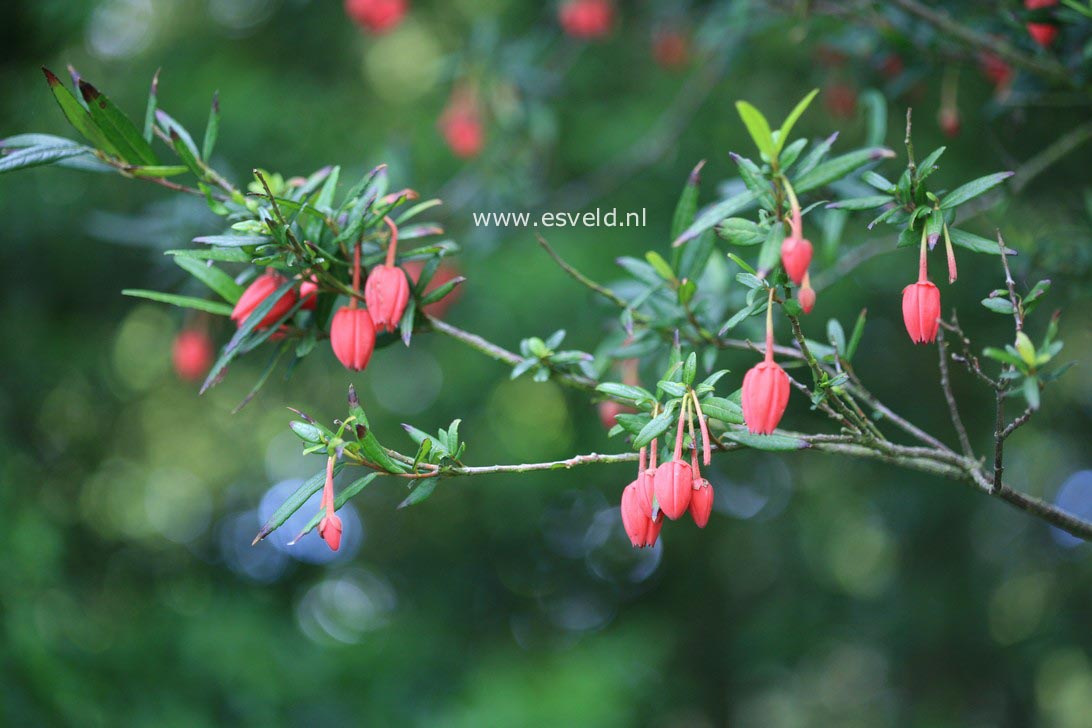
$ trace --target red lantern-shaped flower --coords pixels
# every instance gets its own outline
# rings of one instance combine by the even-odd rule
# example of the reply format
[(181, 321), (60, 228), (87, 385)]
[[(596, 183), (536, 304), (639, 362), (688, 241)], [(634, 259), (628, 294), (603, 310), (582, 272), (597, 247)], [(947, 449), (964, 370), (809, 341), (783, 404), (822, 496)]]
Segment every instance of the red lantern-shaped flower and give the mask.
[[(270, 272), (262, 275), (255, 279), (242, 294), (236, 303), (230, 316), (237, 326), (242, 326), (249, 317), (269, 296), (286, 283), (286, 279), (278, 274)], [(297, 301), (297, 292), (293, 289), (289, 289), (281, 296), (255, 328), (261, 329), (268, 328), (290, 311)]]
[(931, 343), (935, 340), (939, 326), (940, 308), (940, 293), (936, 286), (928, 279), (927, 264), (927, 237), (923, 230), (920, 249), (919, 266), (919, 281), (904, 288), (902, 304), (904, 323), (911, 340), (915, 343)]
[(343, 527), (341, 519), (336, 515), (335, 509), (334, 486), (334, 457), (328, 457), (325, 481), (320, 506), (325, 512), (318, 526), (319, 535), (327, 544), (331, 550), (337, 551), (340, 545)]
[(806, 273), (803, 282), (798, 294), (798, 300), (802, 309), (805, 314), (810, 314), (815, 306), (816, 300), (816, 293), (810, 284), (810, 276)]
[(695, 524), (700, 528), (704, 528), (707, 524), (712, 511), (714, 498), (714, 491), (708, 480), (703, 478), (693, 481), (693, 490), (688, 510)]
[(355, 371), (361, 371), (366, 368), (374, 349), (376, 333), (372, 318), (367, 310), (346, 306), (335, 313), (331, 324), (330, 335), (331, 346), (337, 359), (348, 369)]
[(765, 359), (747, 372), (743, 381), (741, 402), (744, 420), (750, 432), (756, 434), (770, 434), (776, 429), (784, 413), (788, 401), (790, 385), (788, 377), (784, 370), (773, 359), (772, 306), (773, 291), (771, 289), (767, 320), (767, 337)]
[(935, 340), (939, 326), (940, 308), (940, 293), (938, 288), (929, 280), (922, 280), (904, 287), (902, 304), (905, 327), (913, 343), (931, 343)]
[(350, 18), (365, 30), (374, 33), (382, 33), (392, 29), (400, 23), (408, 9), (408, 0), (346, 0), (345, 9)]
[(398, 327), (408, 302), (410, 294), (409, 284), (404, 272), (394, 264), (397, 246), (397, 228), (389, 216), (384, 218), (391, 231), (385, 264), (373, 267), (368, 276), (364, 291), (365, 301), (371, 316), (371, 320), (379, 331), (393, 331)]
[(193, 329), (181, 331), (175, 339), (172, 348), (172, 360), (175, 372), (180, 379), (188, 381), (195, 381), (205, 376), (212, 364), (214, 351), (213, 344), (205, 332)]
[(793, 282), (800, 285), (808, 271), (813, 254), (812, 243), (802, 236), (802, 222), (799, 204), (790, 188), (789, 190), (792, 209), (792, 217), (789, 236), (784, 239), (781, 248), (781, 261), (786, 273)]
[(638, 482), (636, 479), (624, 489), (621, 500), (621, 513), (624, 528), (634, 547), (639, 548), (645, 545), (652, 522), (649, 516), (645, 514), (640, 505), (640, 495), (638, 491)]
[(484, 125), (475, 93), (471, 90), (464, 88), (457, 90), (439, 120), (438, 125), (448, 147), (455, 155), (463, 159), (469, 159), (477, 156), (482, 151), (485, 142), (484, 133)]
[(318, 282), (316, 276), (312, 276), (304, 281), (300, 284), (299, 297), (301, 301), (301, 309), (310, 311), (314, 310), (317, 304)]
[(683, 428), (686, 417), (686, 406), (680, 414), (674, 454), (672, 460), (664, 463), (655, 469), (654, 484), (655, 497), (661, 511), (672, 520), (679, 519), (687, 510), (692, 492), (693, 479), (691, 466), (682, 459)]
[(609, 0), (569, 0), (561, 5), (559, 12), (559, 20), (565, 32), (572, 37), (582, 39), (593, 39), (603, 37), (610, 32), (613, 21), (613, 8)]

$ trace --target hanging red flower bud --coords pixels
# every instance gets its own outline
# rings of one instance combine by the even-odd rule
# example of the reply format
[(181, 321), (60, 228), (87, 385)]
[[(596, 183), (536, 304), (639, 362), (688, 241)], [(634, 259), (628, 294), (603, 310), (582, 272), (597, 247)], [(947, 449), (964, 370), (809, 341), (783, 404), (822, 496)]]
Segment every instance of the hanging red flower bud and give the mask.
[(175, 372), (180, 379), (187, 381), (194, 381), (203, 378), (212, 365), (214, 350), (213, 345), (205, 331), (190, 329), (179, 333), (175, 339), (172, 348), (172, 359)]
[(640, 503), (641, 497), (638, 491), (638, 481), (636, 479), (623, 490), (620, 506), (623, 524), (625, 530), (635, 548), (645, 547), (649, 534), (649, 530), (652, 526), (652, 520), (643, 510)]
[(961, 118), (957, 107), (942, 107), (938, 113), (938, 124), (945, 135), (950, 138), (954, 138), (960, 135), (961, 127)]
[[(1059, 32), (1058, 27), (1052, 23), (1032, 22), (1028, 22), (1026, 25), (1027, 30), (1035, 42), (1042, 47), (1046, 48), (1052, 45)], [(1025, 7), (1029, 10), (1035, 10), (1053, 7), (1058, 4), (1057, 0), (1025, 0)]]
[(850, 85), (840, 82), (835, 82), (828, 85), (823, 95), (826, 108), (830, 114), (836, 118), (845, 119), (851, 118), (855, 114), (857, 99), (857, 90)]
[(350, 18), (365, 30), (374, 33), (382, 33), (392, 29), (400, 23), (408, 9), (408, 0), (346, 0), (345, 9)]
[(340, 545), (343, 527), (341, 519), (335, 513), (334, 482), (333, 481), (334, 457), (328, 457), (326, 476), (320, 508), (325, 509), (325, 513), (318, 526), (319, 535), (327, 544), (331, 550), (337, 551)]
[(985, 52), (979, 56), (979, 64), (982, 72), (990, 82), (994, 84), (996, 92), (1000, 93), (1006, 90), (1013, 78), (1014, 72), (1011, 66), (999, 56), (989, 52)]
[[(357, 308), (358, 298), (354, 295), (349, 304), (336, 312), (331, 323), (330, 335), (331, 347), (339, 361), (347, 368), (354, 371), (362, 371), (367, 365), (373, 352), (376, 336), (375, 327), (368, 310)], [(355, 294), (359, 291), (360, 265), (360, 247), (358, 243), (354, 248), (353, 281), (352, 289)]]
[(374, 349), (376, 333), (372, 319), (367, 310), (346, 306), (337, 311), (332, 320), (330, 334), (331, 346), (338, 360), (348, 369), (355, 371), (361, 371), (366, 368)]
[(913, 343), (931, 343), (935, 340), (939, 326), (940, 308), (940, 292), (934, 284), (928, 280), (927, 267), (927, 248), (926, 237), (923, 231), (921, 245), (918, 282), (911, 284), (904, 288), (902, 305), (905, 327)]
[(812, 243), (802, 236), (802, 223), (799, 205), (795, 198), (795, 195), (791, 195), (792, 207), (792, 217), (789, 236), (784, 239), (781, 248), (781, 261), (786, 273), (794, 283), (799, 285), (803, 280), (809, 268), (813, 253)]
[[(230, 316), (237, 326), (241, 327), (254, 310), (260, 306), (265, 299), (271, 295), (286, 282), (285, 278), (276, 273), (269, 272), (258, 277), (250, 284), (237, 301)], [(261, 321), (257, 324), (256, 328), (261, 329), (268, 328), (290, 311), (297, 301), (297, 292), (293, 289), (289, 289), (277, 301)]]
[(603, 37), (610, 32), (613, 21), (613, 8), (609, 0), (569, 0), (561, 5), (559, 11), (559, 20), (565, 32), (572, 37), (582, 39), (593, 39)]
[(747, 372), (743, 381), (741, 402), (744, 420), (750, 432), (756, 434), (770, 434), (777, 428), (787, 406), (790, 386), (788, 376), (782, 368), (774, 362), (773, 353), (774, 344), (772, 322), (773, 291), (771, 288), (767, 314), (767, 335), (765, 359)]
[(316, 276), (312, 275), (311, 277), (303, 281), (300, 286), (299, 295), (301, 302), (301, 309), (310, 311), (315, 309), (317, 304), (318, 284)]
[(638, 489), (642, 511), (651, 518), (656, 512), (655, 487), (655, 473), (657, 466), (658, 441), (654, 439), (650, 445), (651, 452), (650, 465), (646, 470), (644, 456), (646, 451), (643, 447), (640, 453), (641, 457), (638, 478)]
[(372, 322), (379, 331), (393, 331), (398, 327), (408, 302), (410, 294), (409, 284), (404, 272), (395, 265), (398, 231), (393, 221), (388, 217), (383, 217), (391, 232), (385, 264), (374, 266), (369, 273), (364, 292), (366, 304), (370, 313)]
[(688, 510), (695, 524), (700, 528), (704, 528), (707, 524), (711, 514), (714, 498), (714, 491), (708, 480), (703, 478), (693, 481), (693, 491)]
[(811, 287), (810, 280), (810, 275), (805, 273), (802, 285), (798, 293), (798, 301), (802, 309), (805, 314), (810, 314), (815, 306), (816, 300), (816, 291)]
[(683, 428), (687, 413), (689, 400), (686, 400), (680, 413), (674, 454), (672, 460), (662, 464), (656, 469), (653, 483), (655, 496), (660, 509), (667, 517), (673, 520), (678, 519), (686, 512), (692, 492), (692, 477), (691, 466), (682, 459)]

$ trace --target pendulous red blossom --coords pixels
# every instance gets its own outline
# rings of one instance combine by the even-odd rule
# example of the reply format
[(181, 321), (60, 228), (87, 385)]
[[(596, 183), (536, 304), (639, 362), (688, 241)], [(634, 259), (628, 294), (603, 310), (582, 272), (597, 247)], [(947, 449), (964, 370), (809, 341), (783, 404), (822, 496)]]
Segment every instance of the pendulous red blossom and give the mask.
[(335, 551), (339, 549), (342, 535), (343, 527), (340, 517), (336, 515), (333, 485), (333, 479), (334, 457), (328, 457), (326, 476), (320, 508), (325, 509), (325, 513), (318, 526), (319, 535), (327, 544), (331, 550)]
[(201, 379), (208, 373), (213, 361), (214, 348), (211, 340), (204, 331), (189, 329), (180, 332), (175, 338), (172, 348), (172, 359), (174, 370), (179, 378), (186, 381), (195, 381)]
[(990, 82), (994, 84), (996, 92), (1001, 93), (1007, 90), (1014, 76), (1014, 72), (1011, 66), (1001, 58), (993, 53), (986, 52), (979, 55), (979, 64), (982, 72)]
[(674, 453), (672, 459), (656, 468), (653, 485), (657, 504), (666, 517), (675, 520), (682, 516), (687, 510), (693, 489), (691, 466), (682, 459), (683, 430), (687, 412), (685, 404), (680, 414)]
[(955, 138), (960, 134), (961, 128), (961, 120), (958, 108), (951, 106), (944, 106), (939, 110), (937, 120), (942, 131), (948, 138)]
[[(285, 284), (287, 279), (277, 273), (267, 272), (254, 280), (247, 288), (236, 303), (230, 317), (240, 328), (250, 315), (261, 305), (264, 300)], [(281, 296), (261, 321), (257, 324), (256, 328), (261, 329), (268, 328), (290, 311), (297, 301), (297, 293), (294, 289), (290, 289)]]
[(609, 33), (613, 24), (614, 10), (609, 0), (569, 0), (561, 5), (559, 9), (559, 19), (563, 29), (569, 36), (580, 39), (595, 39), (603, 37)]
[(750, 432), (756, 434), (770, 434), (777, 428), (787, 406), (790, 386), (788, 376), (782, 368), (774, 362), (773, 353), (774, 344), (772, 322), (773, 291), (771, 289), (767, 318), (767, 334), (765, 360), (747, 371), (743, 381), (741, 402), (744, 420)]
[(691, 518), (699, 528), (704, 528), (707, 524), (711, 514), (714, 500), (714, 492), (710, 482), (701, 476), (696, 449), (692, 449), (691, 460), (691, 467), (694, 475), (693, 490), (688, 508)]
[(373, 33), (383, 33), (393, 29), (402, 21), (408, 9), (409, 4), (408, 0), (346, 0), (345, 9), (350, 18), (366, 31)]
[(940, 291), (928, 278), (927, 263), (927, 240), (923, 231), (921, 243), (919, 263), (919, 281), (905, 287), (903, 291), (902, 309), (905, 327), (913, 343), (931, 343), (935, 340), (939, 326), (940, 308)]
[(813, 246), (802, 234), (802, 225), (801, 214), (798, 202), (792, 197), (792, 217), (789, 236), (784, 239), (781, 248), (781, 261), (786, 273), (795, 284), (801, 284), (808, 270), (813, 254)]
[[(642, 448), (640, 452), (638, 477), (623, 490), (620, 507), (624, 528), (635, 548), (649, 547), (654, 545), (661, 531), (663, 522), (663, 513), (656, 513), (654, 519), (651, 503), (651, 495), (645, 496), (646, 484), (651, 482), (652, 472), (645, 467), (646, 451)], [(651, 446), (653, 450), (652, 468), (655, 469), (655, 441)]]
[[(352, 371), (361, 371), (367, 366), (374, 349), (376, 334), (375, 327), (368, 310), (358, 308), (358, 298), (354, 295), (349, 304), (336, 312), (331, 323), (330, 334), (331, 348), (341, 364)], [(352, 289), (355, 293), (359, 291), (360, 265), (360, 244), (354, 248), (353, 275)]]
[(379, 331), (393, 331), (398, 327), (409, 300), (410, 294), (409, 282), (404, 272), (395, 265), (398, 234), (397, 227), (389, 217), (383, 217), (391, 232), (385, 264), (377, 265), (372, 268), (367, 279), (364, 292), (365, 300), (372, 322)]
[[(1033, 22), (1027, 22), (1026, 27), (1030, 35), (1037, 44), (1044, 48), (1051, 46), (1059, 33), (1059, 27), (1051, 23)], [(1057, 6), (1058, 0), (1025, 0), (1025, 8), (1029, 10), (1045, 9)]]

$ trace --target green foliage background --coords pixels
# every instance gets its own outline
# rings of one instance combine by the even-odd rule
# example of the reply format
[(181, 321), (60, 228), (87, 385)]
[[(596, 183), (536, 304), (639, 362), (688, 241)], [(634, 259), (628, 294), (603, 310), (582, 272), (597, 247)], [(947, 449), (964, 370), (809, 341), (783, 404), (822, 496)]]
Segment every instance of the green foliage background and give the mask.
[[(633, 556), (611, 516), (630, 471), (619, 466), (444, 482), (422, 506), (397, 511), (403, 486), (381, 478), (353, 502), (365, 526), (360, 550), (327, 566), (296, 562), (266, 544), (249, 549), (262, 496), (273, 482), (311, 475), (319, 465), (299, 458), (285, 403), (315, 414), (341, 411), (347, 383), (356, 382), (376, 431), (395, 441), (405, 420), (430, 431), (461, 416), (469, 463), (513, 462), (612, 449), (589, 404), (554, 385), (508, 380), (507, 371), (448, 340), (421, 335), (410, 350), (383, 349), (365, 374), (350, 377), (327, 352), (305, 360), (289, 382), (275, 381), (242, 414), (229, 415), (262, 368), (261, 357), (234, 366), (225, 383), (202, 398), (170, 374), (169, 343), (184, 321), (178, 311), (121, 298), (120, 288), (178, 286), (184, 276), (159, 254), (216, 224), (200, 203), (114, 178), (44, 168), (0, 177), (0, 434), (0, 719), (10, 725), (311, 725), (324, 720), (383, 725), (1086, 725), (1092, 712), (1092, 566), (1088, 544), (1065, 548), (1046, 526), (956, 483), (827, 456), (742, 454), (719, 458), (711, 475), (723, 505), (704, 532), (680, 525), (665, 527), (662, 554)], [(395, 186), (465, 198), (436, 217), (467, 250), (459, 264), (469, 279), (449, 320), (514, 349), (520, 337), (568, 329), (567, 346), (594, 349), (606, 313), (544, 256), (526, 230), (475, 231), (469, 212), (494, 210), (490, 189), (526, 190), (528, 209), (640, 141), (687, 78), (652, 65), (645, 31), (623, 13), (624, 31), (579, 53), (551, 105), (538, 109), (545, 168), (489, 157), (467, 166), (447, 152), (435, 128), (449, 90), (444, 58), (482, 35), (553, 38), (553, 7), (507, 0), (420, 3), (401, 30), (380, 39), (363, 38), (336, 2), (193, 0), (13, 3), (0, 29), (0, 131), (68, 133), (36, 67), (72, 64), (137, 116), (149, 78), (161, 66), (160, 105), (191, 127), (201, 129), (212, 90), (219, 89), (224, 114), (216, 159), (241, 182), (255, 166), (294, 176), (334, 162), (356, 171), (387, 161)], [(734, 171), (727, 152), (750, 147), (732, 104), (743, 97), (778, 119), (812, 87), (844, 82), (891, 92), (864, 62), (831, 69), (815, 62), (817, 46), (854, 40), (862, 29), (829, 21), (771, 24), (750, 38), (663, 160), (617, 183), (591, 206), (647, 211), (648, 228), (558, 230), (550, 240), (573, 263), (600, 280), (616, 275), (614, 257), (665, 248), (677, 192), (696, 161), (707, 158), (705, 197)], [(1090, 360), (1088, 149), (1076, 152), (975, 224), (981, 234), (1003, 227), (1021, 285), (1052, 277), (1049, 306), (1062, 308), (1066, 359)], [(953, 440), (936, 377), (936, 349), (908, 345), (899, 316), (898, 291), (916, 275), (916, 254), (904, 249), (871, 261), (821, 294), (808, 334), (819, 338), (831, 315), (848, 324), (867, 305), (869, 325), (857, 369), (880, 397), (929, 430)], [(1085, 118), (1088, 107), (999, 109), (972, 65), (962, 69), (963, 137), (950, 142), (940, 175), (958, 182), (1019, 164)], [(1050, 499), (1070, 475), (1089, 468), (1090, 379), (1078, 366), (1046, 394), (1042, 414), (1011, 442), (1007, 473), (1017, 486)], [(979, 345), (1007, 343), (1011, 324), (977, 304), (1002, 279), (995, 260), (963, 258), (962, 279), (943, 294)], [(914, 100), (918, 149), (943, 143), (935, 123), (940, 70), (923, 60)], [(955, 382), (975, 444), (990, 441), (991, 397), (958, 371)], [(865, 143), (865, 113), (835, 120), (818, 102), (797, 129), (815, 138), (840, 128), (844, 145)], [(888, 145), (898, 149), (906, 97), (890, 93)], [(822, 423), (794, 393), (787, 422), (804, 429)], [(856, 217), (842, 239), (842, 253), (868, 239)], [(717, 362), (741, 376), (753, 357), (728, 352)], [(490, 74), (522, 70), (493, 56)]]

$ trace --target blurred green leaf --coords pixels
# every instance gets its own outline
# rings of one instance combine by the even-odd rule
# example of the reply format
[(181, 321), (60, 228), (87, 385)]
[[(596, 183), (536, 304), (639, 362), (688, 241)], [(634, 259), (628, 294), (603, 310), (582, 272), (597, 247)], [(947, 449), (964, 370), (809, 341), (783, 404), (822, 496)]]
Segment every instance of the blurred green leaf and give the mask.
[(88, 105), (88, 109), (92, 119), (118, 151), (123, 159), (133, 164), (146, 165), (156, 165), (158, 161), (150, 145), (134, 125), (110, 99), (88, 82), (80, 79), (79, 86), (80, 92)]
[(225, 304), (194, 297), (171, 294), (148, 290), (134, 289), (125, 289), (121, 291), (122, 295), (137, 297), (187, 308), (195, 309), (222, 316), (230, 316), (233, 307)]

